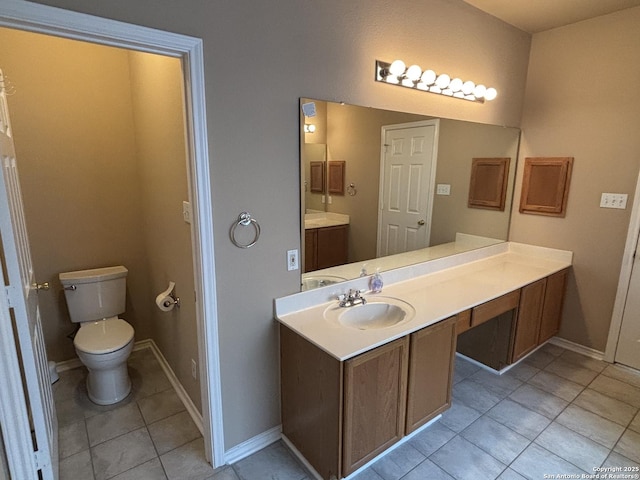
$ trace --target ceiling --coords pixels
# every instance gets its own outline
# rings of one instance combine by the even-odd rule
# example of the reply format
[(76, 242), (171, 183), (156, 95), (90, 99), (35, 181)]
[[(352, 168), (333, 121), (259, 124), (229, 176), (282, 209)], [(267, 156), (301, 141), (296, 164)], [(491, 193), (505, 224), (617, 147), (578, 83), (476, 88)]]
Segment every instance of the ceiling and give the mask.
[(529, 33), (535, 33), (570, 24), (633, 7), (640, 6), (640, 0), (463, 0), (467, 3), (520, 29)]

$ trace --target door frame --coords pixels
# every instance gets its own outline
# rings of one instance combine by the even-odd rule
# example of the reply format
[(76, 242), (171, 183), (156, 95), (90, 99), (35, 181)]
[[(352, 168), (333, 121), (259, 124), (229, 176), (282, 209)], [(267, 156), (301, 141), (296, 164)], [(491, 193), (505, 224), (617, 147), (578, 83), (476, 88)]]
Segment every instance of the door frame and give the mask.
[(192, 236), (196, 297), (196, 308), (202, 408), (206, 458), (215, 468), (225, 464), (219, 341), (216, 288), (212, 205), (206, 118), (203, 43), (201, 39), (24, 1), (14, 0), (3, 0), (0, 4), (0, 26), (110, 46), (169, 56), (181, 59), (185, 93), (185, 112), (188, 146), (188, 179), (193, 213)]
[(611, 363), (615, 363), (615, 355), (622, 326), (622, 322), (632, 271), (635, 251), (638, 247), (640, 232), (640, 173), (636, 185), (636, 186), (627, 235), (619, 277), (618, 284), (610, 326), (609, 333), (604, 355), (604, 360)]
[(429, 230), (427, 236), (427, 244), (430, 244), (431, 225), (434, 199), (435, 193), (436, 171), (437, 163), (440, 119), (435, 118), (433, 119), (399, 124), (383, 125), (381, 129), (380, 160), (380, 169), (378, 197), (379, 201), (378, 210), (378, 221), (376, 251), (376, 257), (380, 257), (380, 253), (382, 233), (382, 216), (384, 197), (384, 180), (386, 149), (386, 137), (387, 131), (428, 126), (434, 126), (435, 129), (432, 152), (432, 161), (430, 174), (430, 184), (431, 192), (427, 201), (427, 209), (426, 216), (429, 222)]

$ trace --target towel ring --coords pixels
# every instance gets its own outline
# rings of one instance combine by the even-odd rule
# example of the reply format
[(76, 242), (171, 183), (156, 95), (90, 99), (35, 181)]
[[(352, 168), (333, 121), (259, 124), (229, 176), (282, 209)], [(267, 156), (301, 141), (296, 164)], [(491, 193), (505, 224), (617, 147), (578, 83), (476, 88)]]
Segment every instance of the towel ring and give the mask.
[[(247, 212), (242, 212), (238, 217), (237, 221), (232, 226), (230, 232), (230, 238), (233, 244), (239, 248), (243, 248), (244, 249), (249, 248), (256, 244), (260, 236), (261, 230), (259, 225), (257, 221)], [(237, 227), (240, 226), (248, 226), (252, 224), (255, 230), (255, 235), (254, 240), (247, 244), (243, 244), (238, 241), (235, 236)]]
[(354, 196), (357, 194), (357, 190), (354, 183), (350, 183), (348, 187), (347, 188), (347, 192), (349, 196)]

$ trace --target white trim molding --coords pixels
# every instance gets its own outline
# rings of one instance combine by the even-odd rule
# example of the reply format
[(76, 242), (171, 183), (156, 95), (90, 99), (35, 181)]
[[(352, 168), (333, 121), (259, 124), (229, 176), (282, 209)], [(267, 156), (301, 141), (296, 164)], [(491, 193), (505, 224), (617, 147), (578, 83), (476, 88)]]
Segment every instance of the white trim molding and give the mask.
[(225, 464), (224, 439), (216, 290), (212, 204), (205, 102), (203, 45), (201, 39), (38, 4), (20, 0), (1, 0), (0, 5), (0, 26), (123, 48), (181, 58), (183, 62), (188, 145), (189, 149), (189, 176), (193, 214), (192, 233), (194, 253), (198, 339), (205, 448), (207, 458), (216, 468)]
[(638, 238), (640, 234), (640, 175), (639, 175), (636, 186), (633, 205), (627, 235), (619, 277), (617, 291), (614, 303), (608, 338), (604, 355), (604, 359), (611, 363), (615, 361), (615, 355), (618, 343), (622, 322), (631, 276), (635, 251), (638, 245)]
[(556, 336), (551, 338), (548, 342), (555, 345), (572, 351), (597, 360), (606, 360), (604, 352), (581, 345)]
[(233, 447), (226, 452), (225, 459), (228, 464), (234, 463), (243, 459), (281, 439), (282, 433), (281, 425), (278, 425), (239, 444)]

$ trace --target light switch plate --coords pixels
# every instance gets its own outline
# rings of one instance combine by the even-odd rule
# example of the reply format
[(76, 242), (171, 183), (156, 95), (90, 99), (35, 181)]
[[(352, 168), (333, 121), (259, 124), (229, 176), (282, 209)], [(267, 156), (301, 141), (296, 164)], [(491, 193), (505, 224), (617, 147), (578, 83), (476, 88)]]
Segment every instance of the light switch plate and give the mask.
[(292, 271), (300, 269), (299, 268), (299, 260), (298, 251), (299, 250), (296, 249), (287, 251), (287, 267), (288, 271)]
[(619, 193), (602, 193), (601, 198), (600, 207), (603, 208), (622, 209), (626, 209), (628, 195)]
[(438, 195), (450, 195), (450, 191), (451, 185), (449, 184), (437, 184), (436, 193)]
[(185, 222), (186, 223), (190, 224), (191, 222), (192, 215), (191, 206), (189, 202), (185, 201), (183, 201), (183, 218)]

